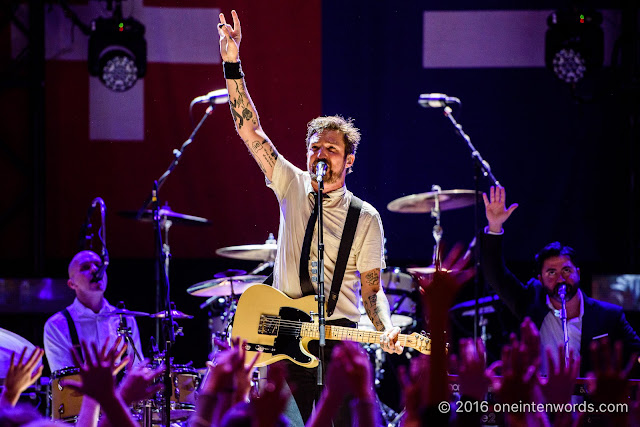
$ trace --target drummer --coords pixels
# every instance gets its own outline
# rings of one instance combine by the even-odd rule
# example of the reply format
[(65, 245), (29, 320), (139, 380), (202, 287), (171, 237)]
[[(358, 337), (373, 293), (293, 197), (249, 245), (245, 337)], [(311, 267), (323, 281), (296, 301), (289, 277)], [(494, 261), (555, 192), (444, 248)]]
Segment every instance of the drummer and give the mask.
[[(106, 273), (99, 279), (94, 276), (101, 264), (101, 258), (94, 252), (86, 250), (78, 253), (74, 256), (68, 267), (69, 279), (67, 285), (76, 292), (76, 297), (72, 304), (49, 318), (46, 322), (44, 328), (44, 343), (45, 353), (52, 373), (74, 365), (71, 348), (75, 346), (80, 351), (79, 345), (80, 341), (95, 342), (100, 347), (109, 339), (113, 343), (118, 336), (117, 331), (120, 321), (120, 316), (107, 315), (117, 309), (103, 297), (107, 286), (107, 277)], [(135, 349), (140, 357), (135, 356), (134, 349), (129, 344), (128, 352), (133, 364), (139, 364), (143, 358), (142, 350), (138, 327), (133, 317), (125, 317), (127, 325), (130, 329)]]

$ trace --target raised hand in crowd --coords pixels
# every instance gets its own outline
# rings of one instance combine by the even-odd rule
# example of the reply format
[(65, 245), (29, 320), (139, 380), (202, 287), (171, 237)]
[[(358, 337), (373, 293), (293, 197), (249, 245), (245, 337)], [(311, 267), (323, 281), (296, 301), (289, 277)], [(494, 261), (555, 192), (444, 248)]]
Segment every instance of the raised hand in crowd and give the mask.
[(354, 426), (364, 426), (377, 425), (376, 414), (376, 403), (373, 382), (371, 362), (360, 346), (352, 342), (342, 342), (335, 347), (332, 356), (332, 362), (329, 366), (326, 378), (326, 385), (316, 411), (308, 422), (306, 427), (317, 427), (330, 425), (333, 417), (345, 398), (350, 397), (351, 399), (353, 421)]
[(429, 361), (431, 372), (429, 379), (430, 388), (427, 397), (426, 406), (431, 407), (448, 399), (449, 393), (447, 371), (446, 338), (446, 331), (448, 327), (448, 314), (455, 297), (462, 285), (474, 275), (476, 271), (467, 268), (469, 261), (461, 244), (456, 244), (449, 253), (442, 263), (442, 268), (435, 271), (435, 273), (418, 277), (418, 281), (421, 289), (422, 302), (428, 317), (427, 321), (431, 335), (431, 356)]
[(44, 353), (43, 349), (36, 347), (26, 360), (25, 355), (28, 349), (26, 346), (21, 353), (17, 361), (15, 359), (16, 354), (12, 353), (10, 361), (10, 366), (5, 376), (4, 387), (0, 396), (0, 407), (7, 406), (14, 406), (18, 401), (21, 394), (30, 386), (35, 383), (42, 373), (43, 367), (41, 361)]
[(513, 212), (518, 206), (517, 202), (506, 208), (506, 192), (504, 188), (491, 186), (490, 189), (489, 196), (485, 193), (483, 193), (483, 198), (485, 206), (485, 212), (489, 227), (489, 231), (495, 233), (501, 233), (503, 225)]
[(117, 340), (115, 345), (108, 347), (108, 340), (99, 351), (95, 343), (88, 345), (85, 341), (81, 342), (84, 358), (82, 362), (76, 349), (72, 347), (72, 355), (75, 363), (79, 368), (79, 374), (82, 381), (61, 380), (60, 384), (86, 395), (100, 404), (104, 413), (111, 425), (122, 427), (133, 426), (138, 426), (137, 422), (133, 420), (131, 412), (115, 389), (115, 382), (114, 375), (126, 366), (129, 361), (129, 356), (125, 357), (118, 361), (126, 350), (126, 344), (119, 348), (121, 340)]
[(190, 425), (197, 426), (204, 426), (217, 425), (228, 410), (235, 403), (244, 401), (250, 386), (250, 374), (260, 354), (259, 351), (246, 368), (245, 359), (246, 353), (245, 348), (246, 342), (234, 337), (231, 347), (217, 354), (214, 362), (207, 362), (208, 370), (203, 381), (196, 405), (196, 410), (190, 420)]
[(163, 388), (163, 383), (154, 384), (155, 380), (161, 377), (165, 370), (165, 366), (162, 365), (155, 369), (147, 368), (151, 360), (145, 359), (142, 363), (133, 368), (128, 372), (119, 385), (117, 391), (127, 405), (130, 405), (136, 402), (147, 399), (153, 396)]
[[(286, 388), (286, 367), (281, 364), (275, 364), (270, 366), (267, 372), (267, 382), (261, 391), (257, 394), (253, 395), (248, 406), (248, 418), (252, 420), (252, 426), (257, 427), (272, 427), (282, 425), (288, 425), (282, 416), (284, 410), (290, 397), (290, 393)], [(222, 427), (226, 425), (223, 420)]]
[[(491, 382), (486, 370), (485, 349), (483, 341), (480, 337), (475, 341), (469, 338), (464, 338), (459, 341), (459, 357), (455, 355), (450, 355), (450, 361), (453, 371), (458, 372), (457, 382), (459, 386), (460, 401), (457, 405), (464, 404), (465, 401), (474, 402), (474, 408), (478, 409), (478, 403), (484, 401)], [(481, 410), (472, 410), (454, 413), (455, 421), (455, 425), (464, 426), (479, 426), (481, 423), (481, 418), (482, 414)]]
[[(503, 347), (501, 360), (493, 364), (488, 370), (492, 379), (493, 389), (496, 393), (500, 402), (504, 404), (516, 404), (542, 402), (542, 397), (538, 387), (537, 375), (540, 364), (540, 339), (538, 330), (529, 318), (525, 318), (521, 326), (521, 341), (517, 340), (515, 334), (511, 334), (510, 343)], [(505, 415), (510, 425), (548, 425), (549, 421), (546, 414), (537, 412), (510, 412)], [(497, 368), (501, 368), (502, 373), (501, 377), (496, 374)]]
[(418, 427), (422, 425), (422, 414), (428, 400), (430, 371), (430, 367), (429, 362), (430, 356), (423, 355), (419, 355), (411, 359), (408, 372), (404, 366), (399, 366), (399, 381), (402, 387), (405, 412), (405, 416), (403, 419), (403, 426), (408, 427)]
[[(575, 354), (574, 350), (570, 348), (568, 363), (565, 363), (564, 344), (559, 344), (557, 350), (558, 358), (554, 359), (552, 355), (552, 350), (548, 348), (544, 349), (548, 368), (548, 374), (547, 378), (538, 376), (538, 382), (546, 403), (562, 404), (570, 402), (579, 372), (580, 364), (580, 356)], [(555, 360), (559, 362), (556, 364)]]
[[(609, 408), (607, 412), (601, 411), (601, 415), (609, 425), (628, 425), (629, 417), (629, 411), (621, 410), (619, 405), (627, 404), (627, 409), (631, 403), (629, 398), (630, 390), (628, 378), (632, 368), (639, 355), (634, 353), (624, 367), (623, 358), (623, 344), (619, 341), (614, 344), (612, 355), (609, 339), (606, 337), (590, 343), (590, 354), (592, 361), (593, 372), (588, 372), (589, 382), (588, 387), (589, 393), (595, 405), (605, 404), (612, 405), (618, 405), (617, 409)], [(579, 425), (587, 425), (591, 423), (591, 417), (586, 413), (581, 413), (579, 421)]]

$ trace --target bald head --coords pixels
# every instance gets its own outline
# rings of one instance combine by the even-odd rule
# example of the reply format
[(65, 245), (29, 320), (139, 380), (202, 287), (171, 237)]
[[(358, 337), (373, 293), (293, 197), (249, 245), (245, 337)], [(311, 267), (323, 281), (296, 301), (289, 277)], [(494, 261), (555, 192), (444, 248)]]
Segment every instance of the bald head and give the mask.
[(96, 260), (100, 263), (101, 259), (99, 255), (94, 252), (89, 250), (85, 250), (78, 253), (74, 256), (70, 263), (68, 267), (68, 274), (69, 278), (73, 278), (72, 277), (82, 263), (84, 262)]

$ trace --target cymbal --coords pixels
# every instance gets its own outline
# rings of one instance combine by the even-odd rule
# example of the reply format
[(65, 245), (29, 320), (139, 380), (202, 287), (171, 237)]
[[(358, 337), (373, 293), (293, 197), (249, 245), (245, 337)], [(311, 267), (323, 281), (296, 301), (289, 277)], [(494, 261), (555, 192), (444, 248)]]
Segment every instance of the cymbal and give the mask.
[(245, 270), (233, 269), (227, 269), (227, 270), (214, 274), (214, 278), (222, 278), (233, 277), (242, 275), (246, 275), (247, 272)]
[[(177, 224), (191, 225), (202, 226), (211, 224), (211, 222), (205, 218), (191, 215), (183, 214), (174, 211), (168, 206), (164, 206), (159, 209), (159, 215), (162, 220), (169, 220)], [(139, 219), (140, 221), (149, 222), (153, 221), (153, 210), (145, 210)], [(138, 219), (138, 211), (121, 211), (117, 213), (124, 218)]]
[(237, 259), (257, 261), (271, 261), (275, 260), (277, 248), (277, 243), (266, 243), (264, 244), (243, 245), (220, 248), (216, 250), (216, 254), (224, 257)]
[(241, 295), (246, 289), (255, 284), (263, 283), (267, 276), (261, 275), (242, 275), (229, 278), (224, 277), (198, 283), (189, 287), (186, 292), (194, 296), (207, 297), (218, 296), (223, 297), (233, 295)]
[[(174, 309), (171, 314), (172, 314), (173, 319), (191, 319), (195, 316), (189, 315)], [(168, 315), (166, 311), (162, 311), (154, 314), (151, 314), (150, 317), (155, 318), (164, 318)]]
[(145, 312), (133, 311), (125, 309), (119, 309), (121, 308), (110, 311), (112, 312), (100, 313), (97, 315), (102, 316), (117, 316), (122, 315), (127, 316), (142, 317), (146, 317), (150, 316), (150, 314)]
[(401, 213), (428, 213), (432, 211), (435, 206), (436, 197), (439, 193), (439, 205), (441, 211), (456, 209), (473, 205), (475, 202), (475, 191), (471, 190), (445, 190), (438, 192), (431, 192), (409, 195), (394, 200), (387, 205), (389, 211)]
[[(491, 313), (495, 311), (494, 304), (501, 300), (498, 295), (493, 295), (491, 296), (483, 297), (478, 299), (477, 303), (479, 307), (479, 313), (484, 314)], [(476, 300), (470, 300), (457, 304), (450, 308), (450, 311), (461, 312), (460, 316), (471, 316), (475, 314)]]
[(405, 269), (411, 274), (432, 274), (435, 272), (435, 268), (434, 264), (426, 267), (409, 267)]

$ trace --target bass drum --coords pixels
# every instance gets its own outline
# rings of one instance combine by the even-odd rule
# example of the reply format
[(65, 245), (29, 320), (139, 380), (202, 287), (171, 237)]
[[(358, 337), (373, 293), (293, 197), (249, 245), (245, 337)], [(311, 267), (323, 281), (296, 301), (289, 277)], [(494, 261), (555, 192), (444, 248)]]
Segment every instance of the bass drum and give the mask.
[(75, 367), (67, 367), (52, 373), (51, 378), (49, 393), (51, 401), (51, 418), (54, 420), (61, 420), (67, 422), (75, 423), (79, 414), (83, 399), (82, 394), (60, 384), (60, 380), (71, 380), (80, 381), (79, 368)]

